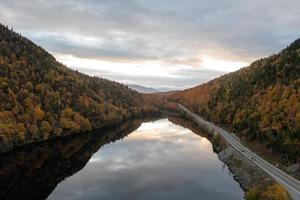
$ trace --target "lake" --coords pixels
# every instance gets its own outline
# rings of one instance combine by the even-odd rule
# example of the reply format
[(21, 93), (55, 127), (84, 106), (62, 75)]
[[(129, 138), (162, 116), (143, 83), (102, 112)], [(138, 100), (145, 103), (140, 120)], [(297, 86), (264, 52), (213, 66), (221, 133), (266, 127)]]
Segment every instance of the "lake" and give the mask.
[(93, 133), (80, 135), (20, 149), (0, 157), (0, 195), (1, 199), (47, 199), (51, 200), (86, 199), (110, 199), (114, 200), (129, 199), (190, 199), (216, 200), (221, 199), (239, 200), (243, 199), (244, 192), (233, 178), (225, 164), (218, 159), (217, 155), (213, 152), (212, 145), (201, 131), (194, 131), (195, 127), (185, 120), (177, 117), (163, 119), (135, 120), (123, 124), (117, 127)]

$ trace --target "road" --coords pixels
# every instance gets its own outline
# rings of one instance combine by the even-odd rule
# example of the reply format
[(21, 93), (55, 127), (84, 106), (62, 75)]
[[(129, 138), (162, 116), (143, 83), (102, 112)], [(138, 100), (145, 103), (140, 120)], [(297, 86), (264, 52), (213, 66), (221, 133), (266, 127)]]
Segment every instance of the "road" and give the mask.
[(231, 146), (248, 159), (267, 173), (277, 182), (285, 188), (293, 199), (296, 200), (300, 200), (300, 181), (282, 171), (259, 156), (251, 151), (251, 150), (241, 144), (239, 140), (236, 136), (217, 126), (211, 122), (209, 122), (204, 119), (196, 114), (193, 113), (185, 107), (179, 103), (179, 107), (192, 117), (197, 123), (204, 124), (210, 128), (211, 129), (220, 134)]

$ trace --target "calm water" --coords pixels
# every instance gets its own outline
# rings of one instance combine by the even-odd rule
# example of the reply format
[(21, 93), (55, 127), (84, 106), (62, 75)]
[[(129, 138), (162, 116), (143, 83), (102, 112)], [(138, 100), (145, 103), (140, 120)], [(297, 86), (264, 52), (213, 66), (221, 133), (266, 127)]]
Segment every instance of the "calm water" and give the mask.
[(212, 149), (211, 143), (205, 138), (195, 134), (188, 129), (174, 124), (166, 119), (144, 123), (137, 129), (121, 140), (102, 146), (88, 161), (84, 168), (58, 184), (48, 198), (49, 200), (86, 199), (110, 199), (114, 200), (129, 199), (185, 199), (190, 200), (194, 199), (215, 200), (221, 199), (230, 200), (238, 200), (243, 199), (243, 192), (239, 185), (232, 177), (224, 164), (218, 160), (217, 156)]

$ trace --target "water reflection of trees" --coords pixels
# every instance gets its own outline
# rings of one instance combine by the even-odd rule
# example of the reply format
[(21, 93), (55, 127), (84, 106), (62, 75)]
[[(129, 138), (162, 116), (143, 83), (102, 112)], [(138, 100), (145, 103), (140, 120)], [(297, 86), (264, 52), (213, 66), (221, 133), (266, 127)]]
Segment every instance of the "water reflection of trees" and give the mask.
[(66, 178), (72, 175), (83, 168), (95, 152), (105, 144), (118, 140), (126, 136), (139, 127), (143, 122), (155, 120), (151, 118), (146, 119), (132, 120), (119, 125), (113, 128), (104, 129), (88, 133), (34, 145), (28, 146), (0, 156), (0, 199), (16, 199), (20, 200), (25, 199), (46, 199), (50, 193), (54, 190), (57, 184)]
[(201, 129), (197, 124), (190, 120), (186, 118), (171, 115), (171, 116), (168, 117), (168, 120), (173, 123), (182, 127), (186, 128), (190, 130), (196, 134), (200, 136), (205, 137), (209, 139), (210, 139), (211, 135), (210, 135)]

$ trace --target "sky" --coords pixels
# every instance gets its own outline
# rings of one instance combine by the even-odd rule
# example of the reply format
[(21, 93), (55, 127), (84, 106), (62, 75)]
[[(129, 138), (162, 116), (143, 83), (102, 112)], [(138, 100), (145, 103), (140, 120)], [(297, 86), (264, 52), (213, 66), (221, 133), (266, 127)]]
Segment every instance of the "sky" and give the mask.
[(63, 0), (25, 0), (0, 0), (0, 22), (7, 25), (44, 48), (51, 53), (61, 62), (69, 67), (90, 75), (99, 76), (127, 84), (137, 84), (162, 90), (174, 90), (188, 88), (206, 82), (223, 74), (237, 70), (248, 65), (257, 59), (276, 53), (287, 46), (296, 39), (300, 37), (300, 19), (299, 15), (300, 5), (299, 0), (197, 0)]

